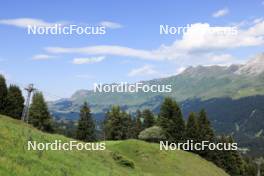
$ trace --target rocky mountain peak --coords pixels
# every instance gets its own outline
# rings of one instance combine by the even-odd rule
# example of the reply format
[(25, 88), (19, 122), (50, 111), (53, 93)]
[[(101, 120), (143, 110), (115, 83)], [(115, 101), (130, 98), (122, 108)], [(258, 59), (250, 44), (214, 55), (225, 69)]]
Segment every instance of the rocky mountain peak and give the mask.
[(240, 68), (236, 73), (241, 74), (255, 75), (260, 75), (258, 74), (264, 73), (264, 53), (257, 55), (256, 57), (248, 61), (246, 64), (241, 67)]

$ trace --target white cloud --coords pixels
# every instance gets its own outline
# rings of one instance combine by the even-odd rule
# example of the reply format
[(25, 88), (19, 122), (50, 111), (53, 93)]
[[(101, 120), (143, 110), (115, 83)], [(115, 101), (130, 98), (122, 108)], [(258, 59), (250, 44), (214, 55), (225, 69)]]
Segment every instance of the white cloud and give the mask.
[(187, 67), (180, 67), (176, 70), (176, 74), (179, 74), (183, 72), (186, 68)]
[(115, 29), (124, 27), (121, 25), (121, 24), (109, 21), (103, 21), (99, 23), (101, 24), (99, 25), (105, 26), (107, 28)]
[(135, 49), (127, 47), (122, 46), (108, 45), (97, 45), (99, 46), (94, 46), (79, 48), (72, 48), (52, 47), (47, 47), (45, 50), (50, 53), (74, 53), (78, 54), (97, 55), (111, 55), (126, 56), (139, 58), (150, 59), (159, 59), (159, 56), (154, 53), (151, 52), (146, 50)]
[(206, 65), (216, 65), (225, 66), (229, 66), (233, 64), (242, 64), (244, 61), (233, 56), (229, 54), (219, 54), (213, 53), (209, 53), (205, 55), (205, 57), (207, 61), (207, 62), (203, 64)]
[(32, 58), (32, 60), (37, 60), (35, 61), (40, 60), (48, 60), (54, 58), (55, 56), (43, 54), (37, 54), (39, 55), (34, 55)]
[(83, 58), (74, 58), (72, 62), (74, 64), (80, 64), (78, 65), (83, 64), (89, 64), (103, 61), (105, 58), (104, 56), (99, 56), (101, 57), (97, 57)]
[(155, 75), (159, 73), (155, 70), (154, 70), (153, 66), (149, 65), (144, 65), (143, 67), (135, 68), (137, 69), (132, 69), (128, 74), (128, 76), (132, 77), (137, 76), (142, 76), (151, 75)]
[(225, 8), (221, 9), (215, 12), (215, 14), (214, 12), (212, 16), (215, 18), (221, 17), (227, 15), (229, 13), (229, 9), (228, 8)]
[(264, 20), (262, 20), (257, 23), (253, 25), (255, 26), (250, 27), (246, 32), (245, 30), (244, 35), (250, 36), (254, 36), (258, 38), (262, 43), (263, 45), (264, 35)]
[(234, 59), (233, 56), (232, 56), (228, 54), (223, 54), (221, 55), (212, 55), (210, 58), (211, 61), (214, 62), (229, 62), (233, 60)]
[(10, 25), (23, 28), (27, 28), (29, 26), (27, 25), (34, 26), (40, 26), (45, 27), (52, 26), (56, 24), (65, 24), (65, 22), (50, 23), (40, 19), (28, 18), (17, 18), (15, 19), (0, 19), (0, 24), (6, 25)]
[[(91, 46), (78, 48), (48, 47), (44, 49), (49, 53), (58, 54), (74, 54), (97, 55), (111, 55), (124, 57), (128, 57), (151, 60), (177, 60), (181, 59), (190, 58), (197, 59), (197, 52), (202, 56), (200, 59), (209, 59), (208, 54), (223, 52), (227, 49), (234, 49), (244, 47), (259, 46), (264, 44), (264, 20), (258, 20), (253, 23), (246, 29), (241, 29), (238, 27), (235, 28), (223, 26), (211, 26), (207, 23), (196, 23), (191, 25), (187, 32), (183, 34), (182, 38), (175, 41), (170, 45), (162, 45), (156, 49), (150, 50), (138, 49), (115, 45), (103, 45)], [(221, 60), (228, 59), (227, 55), (222, 56)], [(218, 57), (218, 61), (221, 59)], [(215, 57), (214, 60), (217, 60)]]
[(253, 24), (254, 22), (256, 24), (262, 22), (260, 21), (264, 21), (263, 20), (262, 16), (261, 18), (257, 18), (253, 20)]
[(176, 75), (181, 73), (187, 68), (185, 67), (180, 67), (176, 69), (176, 73), (175, 71), (170, 73), (162, 73), (155, 69), (155, 67), (151, 65), (144, 65), (144, 66), (137, 68), (131, 70), (128, 74), (129, 77), (134, 77), (139, 76), (137, 77), (148, 76), (153, 76), (157, 78), (165, 78), (167, 77)]

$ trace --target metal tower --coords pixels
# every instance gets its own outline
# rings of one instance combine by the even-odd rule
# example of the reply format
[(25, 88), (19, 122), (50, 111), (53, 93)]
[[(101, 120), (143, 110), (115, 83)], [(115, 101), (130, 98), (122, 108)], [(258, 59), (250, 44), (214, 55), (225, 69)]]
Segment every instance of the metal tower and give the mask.
[(25, 89), (27, 92), (27, 96), (26, 103), (24, 107), (22, 115), (21, 120), (27, 122), (28, 124), (28, 114), (30, 102), (32, 92), (36, 90), (33, 85), (34, 84), (29, 84), (28, 87), (25, 88)]

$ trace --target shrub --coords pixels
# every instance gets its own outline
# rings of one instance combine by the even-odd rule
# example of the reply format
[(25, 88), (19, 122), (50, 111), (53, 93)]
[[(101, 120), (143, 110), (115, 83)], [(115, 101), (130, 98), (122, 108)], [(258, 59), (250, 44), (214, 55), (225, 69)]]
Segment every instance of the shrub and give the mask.
[(139, 139), (144, 140), (150, 142), (158, 142), (162, 140), (166, 139), (166, 137), (162, 129), (160, 128), (162, 127), (154, 126), (149, 128), (148, 128), (141, 132), (140, 133), (138, 137)]

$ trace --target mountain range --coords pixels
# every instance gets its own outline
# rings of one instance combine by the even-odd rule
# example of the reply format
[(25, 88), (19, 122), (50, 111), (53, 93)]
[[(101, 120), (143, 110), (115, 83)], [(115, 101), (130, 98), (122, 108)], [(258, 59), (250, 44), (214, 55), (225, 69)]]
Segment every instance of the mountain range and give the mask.
[[(57, 119), (74, 119), (78, 118), (78, 113), (81, 106), (85, 100), (89, 103), (92, 111), (97, 120), (103, 119), (106, 111), (113, 105), (120, 105), (122, 109), (127, 111), (133, 114), (138, 109), (143, 109), (148, 108), (157, 113), (164, 97), (169, 96), (175, 99), (181, 105), (185, 118), (192, 111), (196, 112), (203, 108), (205, 108), (218, 134), (225, 133), (233, 134), (241, 143), (243, 147), (247, 148), (251, 145), (255, 145), (264, 144), (264, 78), (264, 52), (254, 57), (244, 64), (235, 64), (228, 66), (221, 66), (217, 65), (189, 67), (179, 74), (165, 78), (155, 79), (147, 81), (142, 81), (142, 83), (150, 85), (161, 85), (168, 84), (172, 85), (172, 92), (168, 93), (147, 93), (143, 92), (131, 93), (99, 93), (92, 90), (78, 90), (70, 98), (57, 100), (53, 102), (49, 102), (49, 107), (53, 115)], [(264, 153), (264, 148), (258, 147), (255, 151)], [(254, 144), (249, 143), (252, 139)]]
[(138, 108), (142, 109), (147, 108), (155, 109), (155, 105), (153, 103), (163, 97), (168, 96), (175, 98), (179, 103), (188, 99), (194, 99), (199, 98), (203, 100), (207, 100), (211, 98), (228, 97), (235, 99), (256, 95), (264, 95), (264, 54), (260, 54), (243, 65), (219, 66), (216, 65), (212, 66), (204, 66), (190, 67), (188, 68), (180, 74), (165, 78), (155, 79), (148, 81), (143, 81), (144, 84), (152, 85), (154, 84), (161, 85), (168, 84), (172, 85), (172, 92), (168, 93), (136, 92), (138, 93), (119, 93), (115, 92), (105, 93), (94, 92), (93, 90), (77, 90), (70, 98), (57, 100), (49, 103), (50, 111), (63, 113), (78, 112), (80, 106), (84, 101), (88, 101), (91, 106), (94, 113), (102, 112), (110, 106), (113, 105), (128, 106), (127, 110), (133, 112)]

